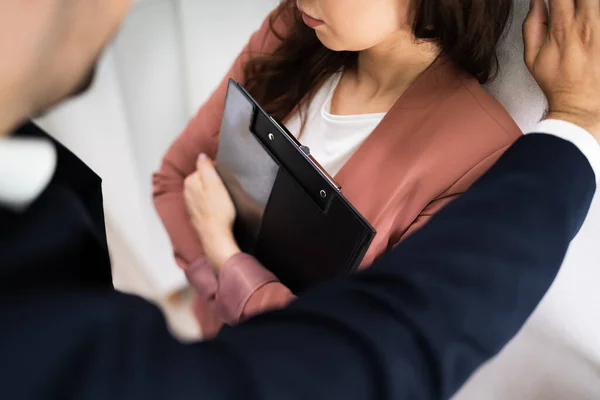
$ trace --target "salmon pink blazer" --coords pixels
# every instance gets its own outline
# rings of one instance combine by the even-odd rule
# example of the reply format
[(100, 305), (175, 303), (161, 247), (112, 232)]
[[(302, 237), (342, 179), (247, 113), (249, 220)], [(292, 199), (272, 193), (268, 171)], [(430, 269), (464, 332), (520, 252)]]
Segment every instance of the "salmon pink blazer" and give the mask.
[[(367, 218), (378, 232), (360, 267), (366, 267), (406, 236), (423, 226), (437, 211), (468, 189), (522, 133), (505, 109), (485, 91), (474, 77), (456, 67), (449, 59), (440, 56), (397, 101), (378, 126), (335, 177), (349, 201)], [(198, 291), (195, 310), (204, 337), (215, 335), (223, 323), (234, 324), (245, 318), (272, 308), (283, 307), (295, 296), (255, 259), (248, 254), (238, 254), (227, 262), (216, 278), (203, 256), (202, 246), (189, 219), (183, 197), (184, 179), (195, 171), (196, 161), (201, 152), (215, 158), (228, 78), (244, 83), (244, 64), (254, 56), (274, 51), (280, 40), (270, 31), (268, 18), (252, 37), (218, 87), (167, 151), (159, 170), (153, 177), (154, 204), (170, 237), (177, 262), (185, 271), (189, 281)], [(287, 23), (281, 18), (274, 23), (278, 32), (285, 31)]]

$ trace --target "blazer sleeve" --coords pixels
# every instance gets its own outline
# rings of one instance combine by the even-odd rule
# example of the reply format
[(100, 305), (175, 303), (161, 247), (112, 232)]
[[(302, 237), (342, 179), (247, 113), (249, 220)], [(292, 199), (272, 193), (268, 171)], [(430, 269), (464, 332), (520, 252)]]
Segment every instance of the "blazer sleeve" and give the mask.
[(231, 257), (222, 267), (217, 277), (206, 260), (202, 258), (190, 265), (186, 272), (187, 277), (201, 297), (221, 320), (230, 325), (234, 325), (248, 318), (267, 311), (283, 307), (296, 298), (287, 287), (280, 283), (276, 276), (266, 269), (250, 254), (240, 253)]
[(226, 323), (235, 324), (261, 313), (283, 307), (296, 298), (288, 288), (279, 282), (273, 274), (267, 270), (252, 256), (245, 254), (240, 254), (227, 261), (219, 276), (219, 282), (215, 308), (218, 314)]
[[(229, 77), (242, 83), (244, 78), (244, 67), (248, 60), (257, 55), (270, 50), (276, 46), (279, 39), (272, 34), (270, 28), (270, 18), (278, 9), (266, 18), (259, 30), (254, 33), (233, 64), (231, 68), (212, 95), (191, 120), (183, 132), (175, 140), (165, 154), (160, 168), (153, 176), (153, 198), (155, 207), (163, 223), (170, 238), (178, 265), (184, 268), (203, 256), (202, 246), (189, 220), (183, 196), (184, 179), (195, 171), (197, 158), (202, 152), (214, 158), (217, 150), (219, 133), (228, 81)], [(284, 22), (278, 20), (275, 24), (276, 29)]]
[[(572, 241), (586, 217), (595, 189), (595, 176), (587, 160), (573, 144), (547, 135), (532, 135), (522, 138), (489, 173), (461, 197), (447, 206), (421, 229), (365, 271), (330, 282), (308, 292), (284, 310), (258, 316), (237, 327), (224, 329), (215, 341), (183, 345), (172, 338), (159, 311), (142, 300), (110, 291), (67, 287), (28, 287), (26, 293), (3, 290), (0, 303), (2, 310), (2, 390), (6, 398), (153, 399), (271, 399), (438, 400), (451, 398), (476, 369), (495, 355), (519, 331), (550, 286)], [(10, 270), (3, 282), (7, 288), (20, 272)]]

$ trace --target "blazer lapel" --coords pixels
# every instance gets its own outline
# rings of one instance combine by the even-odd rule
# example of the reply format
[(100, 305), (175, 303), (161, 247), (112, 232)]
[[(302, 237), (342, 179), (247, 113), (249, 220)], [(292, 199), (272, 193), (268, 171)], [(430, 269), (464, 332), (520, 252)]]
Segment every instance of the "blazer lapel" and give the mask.
[[(418, 156), (411, 151), (412, 144), (420, 140), (414, 133), (431, 111), (431, 106), (450, 86), (459, 82), (460, 71), (447, 57), (441, 56), (425, 70), (396, 102), (377, 127), (348, 161), (335, 177), (336, 181), (342, 186), (342, 191), (349, 200), (372, 224), (376, 224), (382, 212), (385, 208), (383, 202), (389, 202), (395, 191), (399, 190), (399, 182), (406, 171), (401, 167), (411, 165), (410, 158)], [(394, 168), (395, 172), (385, 171), (389, 168)]]

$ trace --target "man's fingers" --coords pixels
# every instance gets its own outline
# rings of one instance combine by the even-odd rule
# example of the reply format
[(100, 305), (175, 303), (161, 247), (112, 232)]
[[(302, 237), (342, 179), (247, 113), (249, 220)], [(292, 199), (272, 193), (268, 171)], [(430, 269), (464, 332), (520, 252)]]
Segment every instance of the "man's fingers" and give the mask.
[(600, 19), (600, 0), (577, 0), (576, 9), (577, 14), (586, 14), (596, 18)]
[(544, 0), (531, 0), (531, 8), (525, 21), (523, 27), (523, 33), (525, 48), (525, 61), (527, 66), (531, 69), (535, 63), (535, 61), (546, 39), (548, 31), (548, 11)]
[(573, 20), (575, 13), (575, 6), (576, 0), (549, 0), (550, 14), (550, 26), (559, 26), (563, 27)]

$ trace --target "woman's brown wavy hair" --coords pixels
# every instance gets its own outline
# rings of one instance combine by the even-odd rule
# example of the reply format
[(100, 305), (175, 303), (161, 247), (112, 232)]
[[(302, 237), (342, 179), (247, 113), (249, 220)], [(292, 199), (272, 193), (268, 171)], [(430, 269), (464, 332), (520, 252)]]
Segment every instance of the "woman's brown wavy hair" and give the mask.
[[(297, 8), (295, 0), (284, 0), (278, 9), (270, 18), (270, 28), (272, 33), (282, 41), (273, 53), (252, 58), (245, 66), (245, 86), (256, 100), (272, 115), (281, 120), (288, 116), (301, 101), (331, 75), (343, 68), (351, 68), (356, 65), (358, 52), (338, 52), (329, 50), (318, 39), (314, 30), (305, 25)], [(457, 65), (477, 78), (481, 84), (493, 79), (497, 72), (498, 66), (496, 47), (504, 32), (511, 16), (513, 0), (415, 0), (413, 31), (416, 38), (432, 41), (438, 45), (442, 52)], [(289, 30), (285, 35), (275, 31), (274, 22), (280, 18), (284, 19), (285, 25)]]

